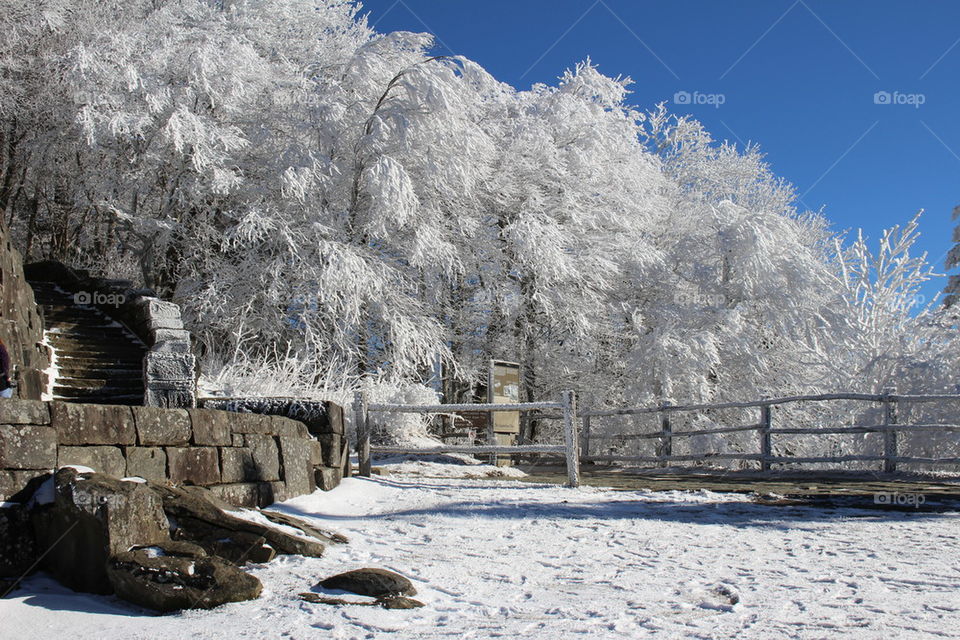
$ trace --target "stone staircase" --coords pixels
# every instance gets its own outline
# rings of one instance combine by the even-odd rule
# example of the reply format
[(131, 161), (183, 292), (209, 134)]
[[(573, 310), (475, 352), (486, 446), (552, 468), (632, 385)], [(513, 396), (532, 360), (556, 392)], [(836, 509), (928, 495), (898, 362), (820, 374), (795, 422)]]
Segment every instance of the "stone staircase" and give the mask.
[(144, 405), (143, 359), (149, 348), (129, 330), (92, 305), (80, 304), (73, 293), (52, 282), (30, 281), (37, 303), (41, 307), (44, 323), (46, 342), (53, 348), (55, 377), (53, 383), (53, 399), (71, 402), (124, 405)]

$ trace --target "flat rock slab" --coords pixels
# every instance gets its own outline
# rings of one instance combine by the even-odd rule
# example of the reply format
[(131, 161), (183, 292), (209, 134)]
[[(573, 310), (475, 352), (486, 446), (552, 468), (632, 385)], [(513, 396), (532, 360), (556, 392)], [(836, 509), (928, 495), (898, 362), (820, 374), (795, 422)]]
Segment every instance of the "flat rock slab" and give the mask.
[(250, 600), (258, 597), (262, 590), (261, 581), (220, 558), (187, 553), (162, 544), (117, 554), (109, 560), (107, 571), (111, 584), (119, 597), (144, 607), (163, 612), (191, 609), (209, 609), (226, 603)]
[[(230, 513), (233, 508), (216, 497), (208, 490), (198, 487), (178, 488), (160, 485), (150, 485), (151, 489), (161, 497), (164, 511), (176, 521), (180, 535), (187, 539), (195, 540), (213, 554), (215, 548), (222, 552), (222, 548), (216, 547), (225, 539), (234, 540), (238, 538), (254, 540), (262, 537), (270, 547), (283, 554), (293, 554), (311, 557), (321, 557), (325, 549), (324, 543), (336, 541), (307, 526), (300, 528), (302, 536), (294, 535), (283, 530), (244, 519)], [(289, 525), (293, 519), (289, 518), (284, 524)], [(252, 534), (252, 539), (242, 534)]]
[(316, 604), (338, 605), (375, 606), (379, 606), (388, 609), (411, 609), (425, 607), (424, 603), (414, 599), (401, 596), (394, 596), (379, 598), (372, 601), (354, 601), (324, 596), (313, 592), (306, 592), (299, 594), (300, 599), (304, 601)]
[(322, 580), (317, 586), (327, 589), (336, 589), (378, 598), (384, 598), (396, 596), (415, 596), (417, 592), (410, 580), (405, 577), (389, 570), (373, 568), (363, 568), (339, 574)]

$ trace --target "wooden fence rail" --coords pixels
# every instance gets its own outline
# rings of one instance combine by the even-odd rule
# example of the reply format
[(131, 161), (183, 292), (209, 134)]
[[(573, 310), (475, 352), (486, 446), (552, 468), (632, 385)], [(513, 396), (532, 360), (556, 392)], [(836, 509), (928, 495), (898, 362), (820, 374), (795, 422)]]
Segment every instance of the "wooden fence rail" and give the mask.
[[(372, 470), (372, 458), (373, 454), (390, 455), (426, 455), (450, 453), (483, 454), (526, 454), (531, 453), (565, 455), (568, 474), (568, 487), (578, 487), (580, 480), (580, 457), (579, 432), (577, 425), (576, 397), (573, 391), (564, 391), (560, 402), (544, 402), (505, 404), (452, 404), (430, 405), (369, 404), (366, 395), (361, 392), (356, 393), (353, 405), (357, 435), (357, 447), (360, 475), (370, 477)], [(469, 446), (447, 445), (417, 448), (389, 446), (371, 446), (370, 413), (406, 413), (429, 414), (451, 413), (466, 411), (490, 413), (500, 411), (532, 411), (544, 409), (560, 409), (564, 425), (564, 445), (525, 445), (505, 446), (497, 445), (492, 432), (488, 432), (489, 446)]]
[[(684, 405), (663, 404), (658, 406), (582, 411), (581, 460), (594, 462), (656, 463), (663, 466), (673, 462), (708, 462), (712, 460), (742, 460), (759, 462), (761, 470), (768, 471), (773, 464), (837, 464), (845, 462), (882, 462), (883, 472), (896, 472), (898, 464), (959, 464), (960, 458), (925, 458), (899, 455), (899, 433), (932, 432), (951, 433), (960, 432), (960, 424), (899, 424), (899, 404), (960, 401), (960, 395), (898, 395), (892, 387), (879, 394), (841, 393), (767, 398), (755, 401)], [(838, 400), (880, 403), (883, 409), (883, 423), (876, 425), (812, 428), (773, 427), (773, 407), (797, 402), (824, 402)], [(773, 455), (772, 439), (774, 435), (867, 434), (876, 433), (883, 435), (883, 454), (804, 457)], [(710, 453), (683, 455), (672, 455), (676, 439), (705, 435), (743, 432), (754, 431), (758, 433), (758, 453)], [(759, 421), (755, 424), (717, 427), (699, 430), (674, 430), (669, 416), (681, 412), (759, 408)], [(657, 414), (660, 418), (660, 430), (648, 433), (598, 434), (593, 432), (594, 422), (597, 418)], [(590, 455), (591, 442), (607, 440), (626, 441), (658, 439), (655, 456)]]

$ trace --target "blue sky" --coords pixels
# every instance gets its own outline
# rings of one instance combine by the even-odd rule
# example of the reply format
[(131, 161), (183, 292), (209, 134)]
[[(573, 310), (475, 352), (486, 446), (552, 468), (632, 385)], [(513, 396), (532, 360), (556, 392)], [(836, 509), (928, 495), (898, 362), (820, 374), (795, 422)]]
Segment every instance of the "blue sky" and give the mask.
[[(604, 74), (630, 76), (634, 81), (631, 102), (646, 109), (664, 100), (672, 111), (695, 115), (717, 139), (759, 143), (775, 173), (794, 184), (806, 208), (823, 211), (838, 230), (861, 227), (870, 238), (877, 238), (883, 228), (909, 220), (919, 209), (923, 209), (921, 246), (941, 273), (953, 226), (949, 214), (960, 201), (960, 114), (960, 1), (944, 0), (606, 0), (364, 0), (364, 11), (378, 31), (428, 31), (437, 37), (436, 53), (456, 53), (477, 61), (500, 80), (524, 90), (536, 82), (554, 83), (564, 70), (589, 56)], [(936, 280), (923, 293), (933, 296), (944, 284)]]

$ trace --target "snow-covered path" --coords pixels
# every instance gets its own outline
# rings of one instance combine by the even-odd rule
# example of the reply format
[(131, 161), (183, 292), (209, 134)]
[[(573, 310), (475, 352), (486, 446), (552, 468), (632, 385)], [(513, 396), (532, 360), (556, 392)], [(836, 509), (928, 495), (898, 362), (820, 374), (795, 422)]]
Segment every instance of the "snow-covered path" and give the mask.
[[(325, 559), (282, 558), (254, 570), (264, 583), (264, 595), (257, 601), (226, 606), (214, 611), (154, 617), (112, 599), (74, 594), (43, 577), (33, 577), (16, 596), (0, 602), (0, 638), (317, 638), (641, 638), (863, 638), (960, 637), (960, 515), (763, 506), (746, 502), (743, 496), (706, 493), (615, 492), (586, 488), (577, 490), (507, 481), (405, 478), (349, 479), (333, 493), (302, 497), (275, 507), (295, 515), (315, 517), (352, 538), (350, 545), (332, 548)], [(296, 595), (329, 574), (363, 566), (383, 566), (413, 578), (425, 609), (390, 612), (372, 607), (331, 607), (300, 602)]]

